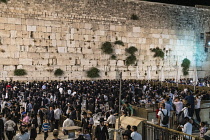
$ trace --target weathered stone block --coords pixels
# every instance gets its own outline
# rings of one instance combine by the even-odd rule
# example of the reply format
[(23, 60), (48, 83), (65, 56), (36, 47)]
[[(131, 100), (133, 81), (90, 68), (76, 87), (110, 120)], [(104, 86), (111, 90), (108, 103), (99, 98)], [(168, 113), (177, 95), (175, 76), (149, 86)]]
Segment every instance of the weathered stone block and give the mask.
[(32, 65), (32, 59), (24, 59), (20, 58), (19, 60), (19, 64), (26, 65)]
[(27, 31), (36, 31), (36, 26), (27, 26)]
[(140, 27), (133, 27), (133, 32), (140, 32)]
[(58, 47), (58, 53), (66, 53), (67, 52), (67, 48), (65, 47)]
[(117, 60), (117, 66), (124, 66), (124, 61), (122, 60)]

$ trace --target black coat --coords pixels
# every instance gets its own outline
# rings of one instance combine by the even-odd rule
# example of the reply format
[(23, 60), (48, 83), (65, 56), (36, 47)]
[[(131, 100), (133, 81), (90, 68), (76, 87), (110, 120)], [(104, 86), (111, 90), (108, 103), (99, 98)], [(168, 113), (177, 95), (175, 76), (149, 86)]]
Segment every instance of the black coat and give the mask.
[(54, 121), (54, 110), (50, 111), (49, 110), (48, 118), (49, 119), (47, 120)]
[(4, 131), (4, 123), (2, 119), (0, 119), (0, 133), (3, 133)]
[(87, 122), (84, 117), (82, 120), (81, 128), (82, 126), (83, 128), (84, 129), (88, 129), (89, 122), (89, 118), (87, 116)]
[(107, 127), (104, 125), (101, 131), (100, 125), (97, 125), (96, 129), (95, 130), (95, 136), (97, 139), (98, 140), (108, 140), (109, 138)]

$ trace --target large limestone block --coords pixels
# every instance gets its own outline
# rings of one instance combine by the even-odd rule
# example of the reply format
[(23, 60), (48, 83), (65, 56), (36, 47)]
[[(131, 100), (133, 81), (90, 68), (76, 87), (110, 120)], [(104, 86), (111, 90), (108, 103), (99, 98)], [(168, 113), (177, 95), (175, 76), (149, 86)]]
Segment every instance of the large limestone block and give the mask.
[(110, 25), (110, 29), (111, 31), (115, 31), (116, 26), (114, 25)]
[(19, 60), (19, 64), (26, 65), (32, 65), (32, 59), (24, 59), (20, 58)]
[(6, 38), (10, 37), (10, 31), (4, 30), (0, 30), (0, 36), (1, 38), (5, 37)]
[(124, 61), (122, 60), (118, 60), (117, 62), (117, 66), (124, 66)]
[(85, 27), (83, 28), (87, 29), (91, 29), (92, 25), (88, 23), (85, 23)]
[(0, 23), (0, 30), (4, 30), (5, 28), (4, 24)]
[(116, 66), (117, 62), (116, 60), (110, 60), (109, 63), (110, 66)]
[(67, 48), (65, 47), (58, 47), (58, 53), (66, 53), (67, 52)]
[(27, 29), (27, 31), (36, 31), (36, 26), (29, 26), (28, 24)]
[(21, 24), (21, 19), (19, 18), (8, 18), (8, 23), (13, 24)]
[(50, 58), (50, 54), (48, 53), (39, 53), (41, 59), (42, 58), (46, 59)]
[(5, 58), (1, 58), (0, 65), (18, 65), (19, 64), (19, 60), (17, 59)]
[(57, 59), (57, 65), (70, 65), (70, 60), (68, 59), (62, 60), (64, 59)]
[(89, 60), (87, 59), (81, 59), (81, 63), (82, 67), (84, 65), (89, 65)]
[(83, 47), (82, 52), (85, 54), (93, 54), (93, 53), (92, 49), (84, 48)]
[(0, 23), (8, 23), (8, 18), (4, 17), (0, 17)]
[(140, 27), (133, 27), (133, 32), (140, 32)]
[(90, 65), (93, 66), (97, 66), (97, 61), (95, 60), (90, 60)]
[[(34, 67), (36, 66), (28, 65), (22, 65), (22, 68), (26, 70), (27, 72), (30, 71), (34, 71), (39, 69), (42, 70), (44, 69), (38, 68)], [(26, 74), (29, 75), (30, 75), (30, 73)]]
[(3, 67), (4, 71), (11, 71), (15, 70), (15, 66), (9, 65), (11, 66), (5, 66)]

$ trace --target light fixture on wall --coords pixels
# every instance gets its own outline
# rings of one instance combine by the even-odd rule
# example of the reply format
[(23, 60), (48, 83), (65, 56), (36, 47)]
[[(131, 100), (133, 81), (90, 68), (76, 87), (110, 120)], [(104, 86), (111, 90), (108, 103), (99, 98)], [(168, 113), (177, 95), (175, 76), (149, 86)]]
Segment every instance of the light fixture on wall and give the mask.
[(205, 47), (210, 47), (210, 32), (206, 32), (206, 40)]

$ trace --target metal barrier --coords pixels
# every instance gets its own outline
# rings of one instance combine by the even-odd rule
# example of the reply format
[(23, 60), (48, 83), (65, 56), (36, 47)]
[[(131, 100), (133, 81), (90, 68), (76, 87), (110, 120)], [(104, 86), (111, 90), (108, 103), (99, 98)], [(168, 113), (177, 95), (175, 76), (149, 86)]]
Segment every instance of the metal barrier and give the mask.
[(143, 126), (144, 130), (142, 136), (143, 136), (143, 140), (205, 140), (203, 139), (202, 138), (191, 135), (186, 134), (175, 130), (170, 129), (156, 125), (148, 123), (149, 122), (145, 122)]

